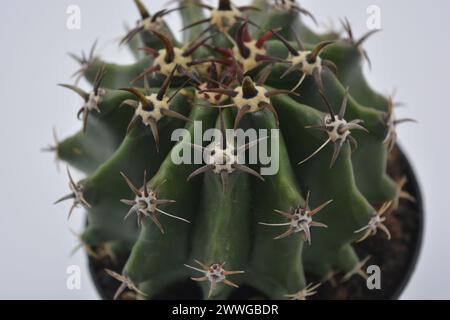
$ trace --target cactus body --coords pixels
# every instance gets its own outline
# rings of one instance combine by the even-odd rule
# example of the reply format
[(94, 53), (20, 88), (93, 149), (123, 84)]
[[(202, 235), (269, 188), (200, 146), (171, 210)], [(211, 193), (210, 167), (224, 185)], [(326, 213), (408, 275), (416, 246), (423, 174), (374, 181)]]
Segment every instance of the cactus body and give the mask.
[[(392, 101), (373, 91), (364, 79), (361, 66), (366, 55), (361, 41), (332, 32), (319, 36), (302, 23), (303, 18), (316, 20), (311, 14), (293, 0), (277, 1), (274, 5), (258, 0), (250, 7), (237, 7), (228, 1), (221, 0), (216, 8), (193, 0), (180, 0), (175, 10), (150, 14), (142, 3), (135, 0), (142, 18), (121, 42), (128, 46), (138, 60), (133, 65), (118, 65), (105, 62), (93, 54), (88, 58), (78, 59), (82, 68), (80, 73), (102, 93), (92, 106), (86, 97), (84, 129), (53, 147), (61, 161), (87, 174), (87, 178), (71, 186), (74, 206), (83, 205), (87, 212), (87, 227), (80, 238), (93, 255), (107, 248), (111, 255), (127, 255), (128, 259), (121, 274), (108, 271), (111, 276), (121, 282), (117, 297), (128, 287), (138, 297), (153, 298), (191, 277), (201, 286), (204, 298), (227, 299), (239, 286), (251, 287), (271, 299), (302, 299), (319, 289), (305, 278), (305, 272), (325, 281), (333, 274), (341, 272), (349, 276), (360, 271), (361, 261), (352, 248), (354, 242), (377, 231), (389, 233), (382, 223), (400, 197), (405, 196), (386, 172), (387, 158), (395, 136), (396, 120), (392, 121)], [(202, 164), (175, 164), (171, 156), (191, 147), (190, 136), (212, 129), (279, 129), (279, 135), (267, 137), (267, 143), (276, 145), (277, 174), (260, 176), (257, 165), (242, 166), (232, 163), (222, 166)], [(164, 19), (174, 11), (180, 12), (185, 27), (181, 43), (177, 42)], [(178, 143), (171, 140), (172, 132), (185, 127), (188, 133)], [(203, 124), (199, 133), (194, 123)]]

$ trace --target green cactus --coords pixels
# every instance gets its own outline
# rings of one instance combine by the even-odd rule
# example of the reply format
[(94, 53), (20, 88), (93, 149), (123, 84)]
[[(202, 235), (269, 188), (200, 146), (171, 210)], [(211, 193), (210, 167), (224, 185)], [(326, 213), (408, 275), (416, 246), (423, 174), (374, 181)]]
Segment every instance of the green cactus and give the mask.
[[(305, 272), (325, 281), (340, 271), (346, 279), (360, 272), (363, 263), (352, 248), (352, 243), (369, 237), (378, 230), (390, 235), (383, 223), (385, 214), (394, 209), (399, 199), (409, 197), (386, 173), (387, 157), (395, 142), (395, 125), (403, 121), (394, 119), (392, 101), (373, 91), (364, 79), (361, 66), (367, 56), (361, 45), (374, 31), (356, 40), (346, 19), (343, 23), (349, 37), (332, 32), (320, 36), (301, 23), (304, 16), (315, 21), (314, 16), (293, 0), (280, 0), (271, 5), (264, 0), (255, 0), (251, 6), (237, 7), (227, 0), (220, 0), (216, 8), (194, 0), (180, 0), (177, 7), (150, 14), (140, 0), (135, 0), (142, 20), (122, 38), (121, 45), (127, 45), (138, 60), (133, 65), (118, 65), (106, 62), (95, 55), (94, 48), (88, 56), (75, 57), (82, 67), (76, 74), (92, 83), (93, 91), (88, 93), (73, 85), (62, 85), (80, 95), (85, 102), (78, 115), (84, 121), (81, 131), (50, 148), (64, 162), (88, 175), (84, 180), (75, 183), (69, 172), (71, 193), (60, 200), (74, 199), (71, 210), (82, 205), (87, 212), (87, 226), (80, 238), (91, 258), (121, 255), (128, 258), (121, 274), (106, 269), (111, 277), (121, 282), (116, 298), (129, 288), (138, 297), (152, 299), (192, 278), (202, 289), (204, 299), (227, 299), (237, 287), (245, 285), (272, 299), (303, 299), (320, 289), (305, 278)], [(172, 155), (190, 150), (194, 153), (205, 149), (204, 145), (193, 144), (190, 137), (213, 128), (224, 129), (268, 129), (279, 133), (244, 145), (243, 149), (250, 149), (262, 141), (275, 146), (277, 151), (270, 156), (278, 162), (277, 174), (259, 175), (259, 165), (240, 165), (234, 156), (237, 149), (233, 141), (226, 139), (214, 147), (215, 154), (209, 164), (175, 164)], [(175, 11), (180, 12), (184, 26), (181, 44), (176, 41), (164, 18)], [(171, 140), (172, 133), (179, 128), (188, 129), (178, 142)]]

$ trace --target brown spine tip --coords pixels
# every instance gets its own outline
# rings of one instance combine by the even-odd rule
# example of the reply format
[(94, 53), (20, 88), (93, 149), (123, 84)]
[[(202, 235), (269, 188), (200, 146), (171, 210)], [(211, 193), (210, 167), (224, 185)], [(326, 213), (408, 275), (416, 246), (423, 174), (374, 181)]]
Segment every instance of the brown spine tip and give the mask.
[(105, 65), (102, 65), (102, 67), (98, 69), (94, 82), (94, 93), (97, 97), (98, 96), (99, 90), (102, 82), (107, 72)]
[(244, 21), (239, 28), (236, 34), (236, 43), (238, 47), (240, 53), (243, 58), (248, 58), (250, 55), (250, 49), (245, 46), (245, 42), (249, 42), (252, 40), (251, 39), (248, 28), (248, 21)]
[(178, 69), (178, 65), (176, 65), (172, 70), (170, 74), (170, 75), (167, 76), (160, 89), (157, 95), (157, 99), (160, 101), (162, 101), (168, 90), (175, 74), (176, 70)]
[(149, 112), (153, 111), (155, 107), (152, 101), (148, 101), (147, 104), (143, 105), (142, 108), (145, 111)]
[(265, 32), (258, 40), (256, 43), (256, 46), (258, 49), (262, 49), (266, 41), (273, 35), (276, 30), (272, 30)]
[(160, 39), (164, 46), (166, 50), (166, 55), (165, 59), (166, 63), (170, 63), (174, 61), (175, 56), (174, 47), (172, 42), (169, 38), (162, 34), (154, 30), (150, 31), (157, 37)]
[(218, 10), (223, 11), (228, 11), (232, 10), (231, 0), (219, 0)]
[(190, 47), (183, 52), (183, 56), (186, 57), (190, 56), (197, 50), (202, 46), (209, 40), (215, 36), (213, 35), (212, 35), (204, 38), (195, 43)]
[(258, 95), (259, 92), (255, 86), (255, 84), (252, 79), (248, 76), (247, 76), (243, 79), (242, 88), (243, 96), (245, 99), (249, 99), (253, 98)]
[(145, 96), (142, 92), (135, 88), (122, 88), (118, 90), (125, 91), (129, 92), (136, 96), (141, 103), (144, 108), (149, 102)]
[(67, 88), (68, 89), (76, 93), (86, 102), (89, 100), (89, 94), (80, 88), (76, 86), (67, 84), (57, 84), (61, 87)]
[(336, 119), (335, 114), (331, 105), (324, 93), (323, 94), (322, 90), (319, 90), (319, 93), (327, 108), (333, 121), (337, 120)]
[[(272, 30), (273, 34), (276, 38), (282, 42), (282, 43), (293, 56), (298, 56), (299, 54), (297, 50), (289, 43), (289, 41), (280, 34), (279, 35), (278, 30)], [(301, 45), (299, 44), (298, 45), (300, 50)]]
[(144, 4), (139, 0), (134, 0), (134, 2), (143, 20), (151, 17), (150, 14)]
[(321, 52), (328, 46), (335, 43), (335, 41), (322, 41), (316, 45), (309, 56), (309, 62), (314, 63)]

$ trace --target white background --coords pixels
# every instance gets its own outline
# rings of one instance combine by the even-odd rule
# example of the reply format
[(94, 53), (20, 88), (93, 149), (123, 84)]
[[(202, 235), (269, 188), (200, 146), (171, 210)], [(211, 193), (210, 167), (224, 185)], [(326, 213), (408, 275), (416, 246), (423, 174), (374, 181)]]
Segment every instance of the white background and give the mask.
[[(69, 227), (80, 231), (83, 221), (83, 213), (77, 210), (69, 224), (66, 219), (69, 204), (53, 206), (51, 202), (68, 191), (65, 172), (57, 173), (50, 154), (40, 154), (40, 149), (52, 141), (51, 128), (56, 127), (60, 137), (65, 137), (81, 127), (74, 115), (81, 102), (77, 96), (56, 86), (56, 83), (67, 82), (77, 66), (65, 53), (87, 50), (97, 37), (100, 41), (100, 54), (109, 60), (125, 62), (131, 61), (126, 51), (117, 49), (117, 37), (123, 34), (123, 22), (133, 24), (139, 16), (131, 0), (112, 1), (108, 0), (28, 0), (24, 1), (5, 1), (0, 12), (0, 89), (1, 93), (0, 154), (0, 298), (51, 299), (96, 299), (97, 295), (93, 288), (85, 267), (85, 258), (82, 252), (73, 257), (69, 256), (70, 249), (76, 245), (76, 240), (68, 231)], [(397, 99), (406, 103), (408, 107), (397, 110), (400, 116), (413, 117), (421, 122), (417, 125), (406, 125), (399, 128), (400, 140), (413, 162), (424, 191), (427, 219), (424, 247), (417, 269), (402, 298), (409, 299), (450, 298), (450, 258), (449, 254), (450, 232), (449, 170), (450, 158), (448, 135), (450, 115), (448, 96), (450, 87), (449, 0), (422, 1), (390, 0), (303, 0), (302, 5), (314, 13), (320, 22), (328, 23), (332, 17), (339, 28), (338, 18), (347, 16), (354, 27), (356, 36), (366, 32), (366, 8), (374, 3), (382, 8), (382, 31), (365, 44), (373, 63), (373, 71), (366, 70), (370, 82), (382, 92), (388, 93), (397, 88)], [(82, 290), (72, 292), (66, 288), (66, 268), (73, 264), (82, 266)], [(66, 27), (66, 9), (71, 4), (79, 5), (82, 11), (82, 28), (78, 31), (69, 31)], [(153, 13), (164, 6), (164, 1), (145, 1)], [(177, 31), (181, 27), (176, 14), (171, 16), (170, 25)]]

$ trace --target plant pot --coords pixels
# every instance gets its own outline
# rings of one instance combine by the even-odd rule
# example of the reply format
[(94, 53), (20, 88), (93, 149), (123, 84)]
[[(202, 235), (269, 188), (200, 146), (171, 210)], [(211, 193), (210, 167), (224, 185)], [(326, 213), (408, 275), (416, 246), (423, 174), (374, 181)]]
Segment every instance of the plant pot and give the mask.
[[(394, 300), (399, 298), (409, 281), (415, 268), (420, 252), (423, 237), (424, 217), (422, 197), (418, 182), (413, 170), (407, 158), (400, 148), (396, 147), (391, 154), (388, 164), (389, 175), (396, 180), (406, 175), (408, 182), (404, 189), (415, 198), (415, 202), (401, 201), (399, 209), (389, 215), (385, 223), (392, 233), (392, 241), (387, 241), (384, 234), (380, 232), (360, 244), (355, 244), (355, 249), (360, 257), (364, 258), (370, 254), (372, 258), (367, 264), (377, 264), (381, 270), (381, 290), (369, 290), (362, 279), (356, 276), (344, 283), (333, 285), (333, 281), (329, 281), (323, 284), (317, 294), (311, 299), (331, 299), (335, 300), (358, 299), (375, 299)], [(112, 299), (118, 286), (117, 281), (107, 276), (103, 270), (107, 268), (120, 273), (128, 257), (119, 257), (114, 265), (110, 259), (95, 260), (89, 257), (89, 269), (95, 286), (101, 298), (107, 300)], [(198, 289), (192, 281), (187, 281), (185, 285), (178, 285), (175, 290), (180, 290), (180, 295), (174, 290), (171, 295), (163, 298), (180, 299), (185, 299), (186, 296), (191, 298), (198, 296)], [(232, 298), (249, 298), (262, 297), (253, 290), (243, 287), (234, 294)], [(319, 280), (307, 275), (308, 280)]]

